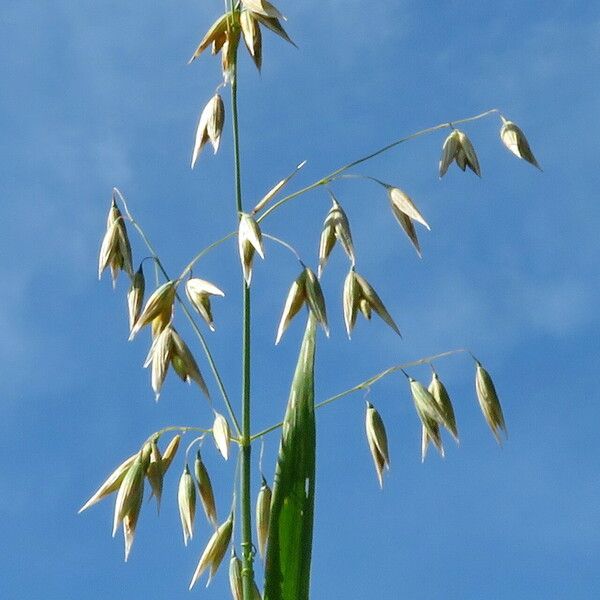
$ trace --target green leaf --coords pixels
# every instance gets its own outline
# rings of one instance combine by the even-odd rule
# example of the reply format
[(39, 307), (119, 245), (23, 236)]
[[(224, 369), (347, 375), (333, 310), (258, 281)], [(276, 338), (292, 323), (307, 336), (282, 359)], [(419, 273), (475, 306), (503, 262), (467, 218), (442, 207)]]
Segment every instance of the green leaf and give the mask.
[(308, 600), (309, 596), (314, 504), (316, 435), (314, 405), (314, 364), (316, 325), (314, 316), (310, 315), (307, 324), (291, 388), (285, 416), (273, 488), (270, 523), (265, 569), (265, 587), (264, 600)]

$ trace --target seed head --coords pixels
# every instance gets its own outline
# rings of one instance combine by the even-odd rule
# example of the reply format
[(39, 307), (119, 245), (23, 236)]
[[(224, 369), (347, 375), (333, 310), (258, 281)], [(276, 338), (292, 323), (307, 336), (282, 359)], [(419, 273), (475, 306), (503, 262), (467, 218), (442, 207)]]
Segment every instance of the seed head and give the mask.
[(253, 217), (246, 213), (241, 213), (238, 232), (238, 244), (240, 257), (245, 281), (249, 287), (252, 276), (252, 264), (255, 251), (264, 260), (264, 252), (262, 240), (262, 234), (257, 222)]
[(501, 117), (503, 124), (500, 132), (500, 136), (503, 143), (514, 155), (528, 162), (540, 170), (542, 170), (536, 159), (522, 130), (513, 122)]
[(393, 204), (391, 204), (392, 213), (410, 240), (418, 255), (420, 258), (422, 256), (419, 242), (414, 224), (409, 216), (400, 210)]
[(232, 553), (229, 566), (229, 580), (232, 596), (234, 600), (243, 600), (242, 561), (237, 556), (234, 549)]
[(399, 336), (400, 331), (378, 295), (372, 286), (360, 275), (351, 267), (344, 284), (343, 298), (344, 316), (348, 336), (351, 337), (351, 332), (354, 327), (358, 309), (369, 320), (371, 316), (371, 310), (375, 311)]
[(292, 45), (296, 46), (283, 27), (279, 19), (275, 17), (267, 17), (258, 13), (254, 13), (254, 17), (264, 26)]
[(229, 545), (231, 538), (233, 523), (233, 514), (230, 514), (227, 520), (217, 528), (211, 537), (201, 556), (198, 564), (194, 573), (189, 587), (192, 588), (207, 568), (210, 568), (210, 574), (207, 584), (207, 588), (221, 563)]
[(458, 432), (456, 422), (453, 406), (448, 393), (444, 385), (440, 380), (438, 374), (434, 371), (428, 390), (437, 403), (444, 427), (449, 431), (457, 443), (459, 442)]
[(171, 358), (171, 363), (174, 369), (181, 379), (187, 383), (196, 382), (204, 394), (209, 398), (210, 395), (204, 379), (192, 354), (188, 347), (175, 329), (171, 328), (172, 349)]
[(191, 278), (186, 283), (185, 287), (187, 296), (191, 303), (208, 325), (212, 332), (215, 330), (212, 314), (210, 300), (210, 295), (224, 296), (223, 292), (213, 284), (200, 278)]
[(109, 476), (83, 506), (79, 509), (78, 514), (99, 502), (101, 500), (112, 493), (118, 490), (124, 478), (133, 462), (137, 458), (139, 453), (135, 453), (120, 464)]
[(242, 0), (242, 3), (248, 10), (260, 15), (267, 17), (271, 17), (285, 20), (285, 18), (279, 11), (275, 6), (266, 0)]
[(196, 162), (205, 144), (210, 140), (215, 154), (218, 150), (224, 122), (225, 111), (223, 101), (219, 94), (215, 94), (203, 109), (199, 118), (195, 139), (191, 163), (191, 167), (194, 168)]
[(163, 486), (164, 469), (163, 467), (162, 458), (156, 439), (153, 439), (151, 443), (151, 449), (150, 460), (146, 472), (146, 476), (150, 484), (152, 490), (151, 497), (154, 496), (157, 502), (157, 512), (160, 512), (160, 508)]
[(318, 276), (320, 277), (337, 239), (339, 241), (353, 266), (355, 263), (355, 258), (353, 244), (348, 220), (345, 213), (335, 197), (331, 194), (333, 204), (325, 219), (321, 236), (319, 252), (319, 259)]
[(113, 191), (113, 196), (107, 219), (107, 226), (105, 235), (102, 242), (99, 257), (99, 265), (98, 274), (99, 279), (106, 267), (110, 267), (113, 284), (114, 288), (119, 272), (122, 270), (128, 274), (130, 278), (133, 278), (132, 256), (130, 243), (122, 214), (117, 205), (116, 198), (121, 193), (115, 188)]
[(154, 339), (144, 364), (144, 368), (152, 366), (151, 382), (152, 388), (155, 393), (157, 402), (158, 401), (163, 384), (167, 374), (169, 365), (173, 356), (174, 349), (173, 336), (173, 328), (169, 325)]
[(383, 487), (383, 472), (384, 468), (389, 469), (388, 442), (384, 424), (378, 412), (371, 403), (367, 403), (365, 428), (366, 426), (366, 434), (369, 447), (375, 466), (380, 487)]
[(230, 437), (230, 429), (226, 418), (221, 414), (215, 411), (215, 417), (212, 430), (214, 441), (219, 451), (225, 460), (228, 460)]
[(162, 458), (162, 462), (163, 474), (165, 474), (170, 466), (177, 452), (181, 439), (181, 435), (177, 434), (172, 438), (164, 452)]
[(211, 481), (207, 470), (202, 460), (200, 452), (198, 450), (194, 467), (195, 474), (198, 485), (201, 500), (205, 514), (208, 520), (213, 526), (217, 527), (217, 516), (216, 505)]
[(394, 213), (399, 212), (403, 213), (411, 219), (417, 221), (430, 230), (430, 227), (410, 197), (403, 191), (398, 188), (389, 185), (386, 186), (391, 206)]
[[(142, 451), (136, 457), (127, 471), (120, 485), (116, 499), (114, 513), (113, 530), (112, 535), (114, 537), (119, 526), (127, 516), (130, 518), (129, 529), (134, 530), (137, 519), (142, 503), (144, 487), (144, 474), (145, 470)], [(131, 546), (130, 542), (127, 548), (127, 539), (126, 541), (126, 559)], [(130, 537), (133, 538), (133, 530)]]
[[(417, 414), (427, 434), (429, 440), (433, 442), (442, 457), (444, 456), (443, 444), (439, 429), (439, 423), (443, 423), (443, 418), (441, 412), (435, 399), (425, 387), (419, 382), (410, 377), (408, 379), (413, 400)], [(426, 448), (426, 443), (422, 442), (422, 460), (424, 460)]]
[(176, 281), (168, 281), (156, 289), (149, 298), (141, 313), (133, 326), (129, 339), (133, 339), (138, 332), (146, 325), (150, 323), (157, 318), (163, 319), (166, 313), (169, 315), (169, 321), (171, 314), (176, 292)]
[(145, 280), (141, 263), (139, 268), (134, 275), (131, 285), (127, 294), (127, 298), (130, 330), (132, 329), (141, 312), (145, 290)]
[(261, 199), (252, 210), (251, 213), (253, 215), (263, 209), (289, 182), (298, 172), (301, 169), (306, 165), (307, 161), (305, 160), (296, 166), (294, 170), (286, 177), (275, 184)]
[(480, 166), (473, 146), (469, 138), (461, 131), (455, 128), (445, 141), (442, 150), (442, 155), (439, 164), (439, 173), (440, 179), (446, 173), (448, 168), (454, 160), (457, 164), (464, 172), (467, 166), (477, 175), (481, 176)]
[(270, 516), (272, 493), (264, 477), (263, 477), (261, 486), (256, 503), (256, 525), (258, 545), (259, 552), (261, 557), (264, 558), (268, 535)]
[(292, 319), (300, 310), (305, 303), (317, 321), (323, 328), (326, 334), (329, 335), (325, 303), (321, 287), (317, 277), (310, 268), (304, 267), (303, 271), (299, 275), (290, 288), (283, 310), (276, 337), (276, 344), (278, 344)]
[(262, 63), (262, 36), (259, 24), (250, 10), (245, 10), (240, 13), (240, 22), (242, 34), (246, 47), (258, 70), (260, 71)]
[(234, 12), (228, 12), (222, 15), (213, 23), (196, 49), (189, 62), (190, 63), (202, 54), (209, 46), (213, 46), (213, 54), (217, 53), (223, 45), (226, 35), (228, 25), (233, 22), (234, 24), (238, 14), (235, 10)]
[(491, 430), (497, 442), (501, 444), (500, 430), (504, 432), (506, 437), (507, 431), (502, 409), (491, 377), (478, 361), (476, 361), (476, 391), (478, 399), (483, 415)]
[(194, 481), (187, 464), (186, 464), (183, 472), (180, 478), (178, 489), (178, 506), (183, 533), (184, 543), (187, 547), (188, 540), (192, 539), (195, 515), (196, 503), (196, 494)]

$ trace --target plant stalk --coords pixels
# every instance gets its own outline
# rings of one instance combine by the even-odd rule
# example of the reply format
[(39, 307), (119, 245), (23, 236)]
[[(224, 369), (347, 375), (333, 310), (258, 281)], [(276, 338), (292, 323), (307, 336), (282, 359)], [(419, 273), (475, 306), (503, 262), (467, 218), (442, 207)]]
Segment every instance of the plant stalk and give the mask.
[[(252, 600), (254, 579), (253, 566), (253, 554), (251, 503), (251, 397), (250, 393), (251, 379), (251, 300), (250, 289), (242, 276), (243, 295), (242, 356), (242, 429), (240, 441), (241, 464), (240, 477), (242, 572), (243, 600)], [(234, 159), (235, 193), (238, 221), (243, 211), (241, 182), (241, 167), (239, 143), (239, 126), (237, 92), (237, 50), (233, 62), (233, 70), (231, 84), (231, 101)]]

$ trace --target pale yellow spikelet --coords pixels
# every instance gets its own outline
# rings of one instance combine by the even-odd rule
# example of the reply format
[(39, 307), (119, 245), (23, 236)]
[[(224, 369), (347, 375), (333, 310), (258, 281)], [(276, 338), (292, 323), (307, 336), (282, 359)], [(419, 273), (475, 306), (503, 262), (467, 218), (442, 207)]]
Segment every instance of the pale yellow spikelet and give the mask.
[(304, 283), (307, 306), (315, 318), (317, 322), (323, 329), (326, 335), (329, 336), (329, 331), (324, 297), (321, 286), (317, 277), (313, 271), (309, 267), (305, 267), (304, 271), (305, 275)]
[(202, 54), (202, 52), (215, 43), (215, 41), (223, 37), (227, 29), (228, 23), (228, 19), (235, 19), (235, 14), (229, 13), (225, 13), (217, 19), (209, 29), (199, 44), (189, 61), (190, 63)]
[(444, 427), (449, 431), (457, 443), (459, 442), (459, 438), (453, 406), (448, 393), (444, 385), (440, 380), (438, 375), (434, 370), (428, 390), (429, 392), (437, 402)]
[(215, 418), (213, 423), (212, 432), (215, 443), (219, 451), (225, 460), (228, 460), (230, 440), (230, 430), (229, 425), (225, 417), (221, 414), (215, 411)]
[(387, 185), (388, 195), (391, 205), (398, 211), (402, 212), (411, 219), (417, 221), (430, 230), (430, 226), (420, 212), (410, 197), (403, 191), (399, 188)]
[(181, 435), (177, 433), (171, 440), (167, 446), (163, 454), (162, 459), (163, 474), (166, 473), (172, 462), (176, 454), (180, 444), (181, 439)]
[(211, 142), (215, 155), (218, 150), (219, 144), (224, 122), (225, 109), (221, 96), (217, 93), (211, 98), (202, 111), (199, 118), (195, 136), (195, 140), (194, 145), (191, 162), (191, 167), (193, 169), (205, 144), (209, 141)]
[(187, 296), (191, 303), (208, 325), (212, 332), (215, 330), (211, 307), (210, 296), (214, 295), (223, 297), (224, 293), (215, 285), (205, 280), (198, 278), (190, 278), (186, 283), (185, 287)]
[(217, 528), (211, 537), (202, 554), (199, 561), (190, 583), (189, 589), (191, 589), (207, 568), (210, 568), (210, 574), (207, 584), (207, 588), (221, 563), (230, 543), (233, 525), (233, 514), (230, 514), (227, 520)]
[(503, 124), (500, 133), (501, 139), (506, 148), (516, 156), (528, 162), (540, 170), (542, 170), (534, 155), (522, 130), (513, 122), (501, 117)]
[(305, 160), (296, 166), (294, 170), (286, 177), (275, 184), (263, 197), (252, 210), (250, 214), (255, 214), (264, 208), (289, 182), (298, 172), (301, 169), (306, 165), (307, 161)]
[(283, 39), (293, 45), (296, 46), (283, 27), (279, 19), (275, 17), (267, 17), (258, 13), (254, 13), (255, 18), (264, 26), (269, 29)]
[(448, 136), (444, 142), (442, 149), (442, 154), (439, 163), (439, 177), (442, 178), (446, 173), (449, 167), (455, 159), (460, 148), (459, 133), (455, 128)]
[(97, 490), (77, 512), (80, 513), (91, 507), (110, 494), (116, 492), (119, 488), (129, 468), (137, 457), (139, 453), (135, 453), (120, 464), (108, 477)]
[(136, 321), (129, 337), (131, 341), (141, 329), (141, 328), (150, 323), (156, 318), (168, 313), (170, 315), (175, 298), (176, 290), (176, 281), (168, 281), (156, 289), (148, 299), (140, 315)]
[(461, 157), (462, 171), (464, 171), (467, 165), (477, 176), (481, 177), (481, 171), (478, 159), (471, 141), (462, 131), (458, 131), (459, 138), (460, 152), (462, 152)]
[(112, 535), (114, 537), (119, 526), (127, 515), (133, 516), (139, 512), (143, 496), (144, 484), (144, 474), (145, 468), (143, 462), (142, 451), (136, 457), (129, 468), (119, 487), (115, 503)]
[(262, 240), (262, 234), (257, 222), (253, 217), (246, 213), (241, 213), (238, 232), (238, 244), (241, 263), (246, 284), (249, 286), (251, 282), (253, 257), (255, 252), (264, 260), (264, 252)]
[(139, 268), (134, 275), (131, 285), (127, 294), (129, 325), (131, 331), (142, 310), (145, 288), (145, 279), (141, 263)]
[(146, 476), (150, 484), (152, 492), (150, 497), (155, 496), (157, 503), (157, 512), (160, 512), (160, 508), (163, 486), (164, 468), (162, 462), (162, 457), (156, 439), (153, 439), (151, 443), (151, 449), (150, 460), (146, 472)]
[(200, 452), (198, 450), (195, 462), (194, 469), (200, 495), (202, 505), (207, 519), (213, 526), (217, 527), (217, 513), (215, 500), (211, 481), (207, 470), (202, 460)]
[(234, 600), (243, 600), (242, 564), (234, 550), (232, 553), (229, 566), (229, 581), (231, 593)]
[(264, 477), (263, 476), (261, 487), (258, 494), (256, 504), (256, 529), (259, 553), (262, 558), (264, 558), (268, 536), (270, 516), (272, 493), (271, 489), (268, 485)]
[(381, 488), (383, 487), (383, 469), (389, 469), (388, 441), (384, 424), (378, 412), (371, 403), (367, 402), (365, 425), (368, 444), (375, 466), (379, 483)]
[(242, 34), (246, 47), (256, 66), (259, 71), (261, 70), (262, 62), (262, 35), (258, 22), (254, 17), (251, 11), (245, 10), (240, 13), (240, 22)]
[(306, 288), (305, 284), (306, 278), (306, 271), (304, 270), (292, 284), (288, 293), (280, 321), (277, 332), (275, 344), (278, 344), (292, 319), (297, 314), (304, 304), (306, 300)]
[[(439, 423), (444, 422), (436, 400), (420, 382), (410, 377), (408, 377), (411, 392), (416, 411), (419, 418), (428, 435), (429, 440), (431, 440), (443, 458), (444, 452), (443, 444), (439, 429)], [(424, 454), (422, 450), (422, 459), (424, 459)]]
[(491, 430), (497, 442), (501, 445), (502, 441), (500, 435), (500, 430), (507, 436), (507, 430), (501, 405), (493, 382), (491, 377), (478, 361), (476, 361), (476, 391), (478, 399), (483, 415)]
[(355, 281), (356, 291), (354, 292), (358, 298), (358, 306), (365, 317), (370, 319), (370, 311), (363, 307), (364, 303), (368, 304), (369, 309), (371, 309), (399, 335), (401, 335), (399, 329), (375, 290), (366, 279), (354, 271), (353, 276)]
[(186, 464), (183, 472), (180, 478), (178, 489), (178, 507), (182, 527), (184, 542), (185, 546), (193, 536), (196, 505), (196, 494), (194, 481), (187, 464)]
[(326, 264), (337, 239), (353, 265), (355, 264), (355, 259), (353, 243), (348, 218), (340, 205), (334, 195), (330, 192), (332, 200), (332, 206), (325, 219), (321, 236), (319, 252), (319, 259), (318, 274), (321, 278), (322, 271)]
[(151, 366), (151, 384), (157, 401), (158, 401), (163, 384), (165, 380), (172, 357), (174, 348), (172, 330), (171, 326), (167, 326), (154, 340), (151, 347), (144, 364), (144, 368)]
[(422, 257), (420, 246), (415, 227), (410, 217), (398, 208), (394, 203), (390, 203), (393, 215), (402, 228), (413, 245), (419, 257)]
[(210, 396), (207, 386), (194, 357), (189, 348), (175, 329), (171, 329), (172, 350), (171, 357), (171, 363), (178, 376), (184, 381), (188, 383), (194, 381), (200, 388), (203, 393), (208, 397)]
[(242, 0), (243, 6), (254, 13), (267, 17), (270, 17), (280, 19), (285, 19), (285, 18), (274, 5), (267, 0)]
[(343, 291), (343, 307), (344, 319), (347, 333), (349, 338), (351, 337), (351, 333), (355, 325), (357, 313), (361, 299), (360, 288), (356, 281), (354, 268), (351, 268), (345, 279)]

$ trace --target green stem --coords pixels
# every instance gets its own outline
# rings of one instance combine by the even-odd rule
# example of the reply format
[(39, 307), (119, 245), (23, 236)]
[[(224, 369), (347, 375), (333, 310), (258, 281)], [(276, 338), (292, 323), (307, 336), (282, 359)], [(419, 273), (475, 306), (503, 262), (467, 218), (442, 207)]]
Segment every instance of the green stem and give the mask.
[[(240, 480), (241, 522), (242, 578), (243, 600), (252, 600), (254, 579), (253, 566), (253, 555), (251, 501), (251, 399), (250, 393), (251, 379), (251, 300), (250, 289), (242, 276), (243, 319), (242, 344), (242, 430), (240, 438), (241, 467)], [(231, 100), (234, 158), (235, 192), (237, 216), (239, 221), (243, 210), (241, 183), (241, 167), (239, 141), (239, 126), (237, 92), (237, 50), (233, 60), (233, 69), (231, 85)]]
[[(372, 385), (383, 378), (395, 372), (408, 368), (425, 364), (429, 364), (436, 360), (460, 353), (467, 353), (471, 354), (468, 349), (455, 349), (402, 364), (393, 366), (348, 389), (326, 399), (314, 405), (316, 410), (351, 394), (361, 390), (367, 389)], [(279, 422), (251, 436), (252, 441), (280, 428), (284, 422)]]

